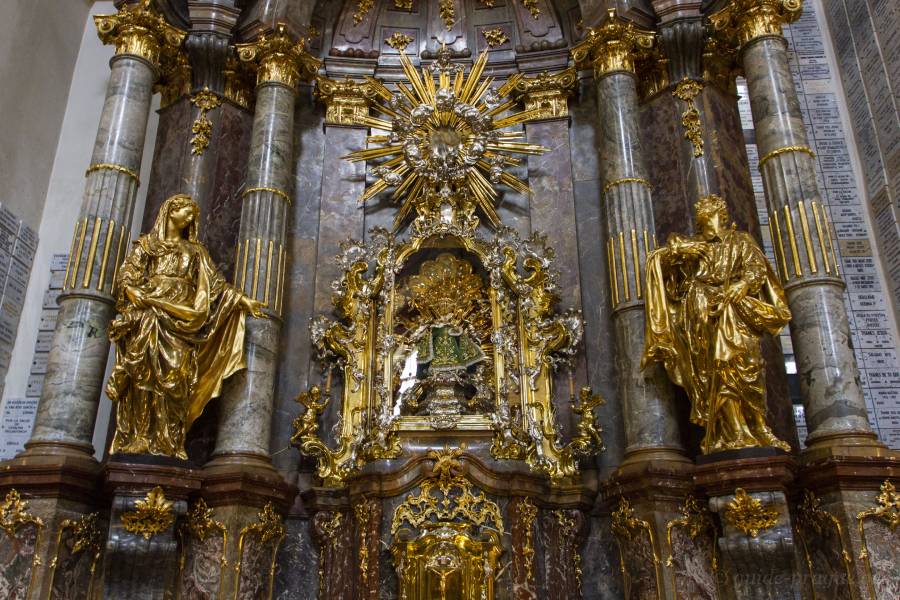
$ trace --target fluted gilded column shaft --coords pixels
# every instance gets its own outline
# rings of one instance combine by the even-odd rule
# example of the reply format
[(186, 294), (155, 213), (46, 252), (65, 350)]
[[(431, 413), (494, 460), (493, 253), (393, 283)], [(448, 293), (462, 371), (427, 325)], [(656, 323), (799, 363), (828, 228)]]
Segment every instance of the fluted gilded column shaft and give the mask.
[[(598, 141), (608, 237), (607, 247), (614, 326), (616, 331), (616, 356), (619, 396), (623, 407), (626, 442), (626, 457), (652, 452), (675, 455), (682, 454), (671, 388), (662, 369), (655, 364), (642, 371), (640, 366), (644, 340), (644, 289), (646, 256), (655, 248), (655, 230), (650, 183), (639, 136), (638, 113), (638, 94), (633, 62), (639, 47), (650, 43), (649, 35), (611, 15), (597, 30), (593, 30), (583, 47), (592, 57), (597, 88), (598, 118)], [(576, 61), (585, 60), (581, 49), (575, 48)]]
[(261, 36), (260, 41), (239, 48), (242, 59), (259, 62), (254, 120), (238, 243), (235, 259), (235, 283), (248, 295), (264, 303), (269, 319), (248, 318), (245, 353), (247, 368), (234, 376), (224, 394), (215, 455), (237, 454), (268, 457), (276, 371), (276, 354), (281, 326), (281, 315), (286, 267), (285, 234), (291, 200), (294, 115), (297, 83), (302, 75), (308, 76), (315, 73), (319, 63), (305, 53), (302, 43), (294, 43), (280, 27), (272, 36)]
[(107, 91), (87, 178), (79, 219), (75, 227), (63, 291), (59, 299), (60, 309), (49, 357), (46, 376), (29, 447), (51, 444), (93, 453), (91, 442), (109, 349), (108, 324), (114, 316), (113, 284), (118, 266), (126, 254), (150, 107), (161, 51), (181, 43), (184, 34), (171, 27), (144, 4), (126, 6), (115, 15), (95, 17), (95, 21), (102, 41), (116, 44)]
[(754, 125), (776, 259), (793, 316), (790, 327), (808, 430), (807, 445), (823, 444), (827, 446), (868, 439), (871, 444), (875, 436), (870, 427), (851, 340), (847, 313), (843, 298), (845, 286), (840, 274), (831, 222), (816, 182), (814, 153), (809, 144), (788, 62), (787, 43), (782, 34), (782, 23), (797, 19), (802, 3), (795, 0), (736, 0), (721, 13), (713, 16), (713, 24), (721, 30), (731, 27), (741, 43), (741, 60), (747, 81)]

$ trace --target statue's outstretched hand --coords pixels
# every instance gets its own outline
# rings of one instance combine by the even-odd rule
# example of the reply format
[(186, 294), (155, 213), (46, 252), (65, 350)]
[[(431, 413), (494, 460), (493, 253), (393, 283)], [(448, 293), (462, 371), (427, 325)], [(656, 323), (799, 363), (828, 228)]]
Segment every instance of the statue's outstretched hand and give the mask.
[(255, 300), (245, 295), (242, 299), (242, 304), (248, 313), (249, 313), (256, 318), (269, 318), (269, 315), (262, 310), (266, 306), (261, 302)]

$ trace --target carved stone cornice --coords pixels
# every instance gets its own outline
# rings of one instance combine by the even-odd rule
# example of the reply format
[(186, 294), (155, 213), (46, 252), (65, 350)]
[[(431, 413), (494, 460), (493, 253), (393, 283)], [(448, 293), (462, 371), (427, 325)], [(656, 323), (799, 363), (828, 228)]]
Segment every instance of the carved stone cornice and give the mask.
[(299, 82), (312, 80), (316, 75), (321, 65), (320, 61), (309, 54), (305, 49), (306, 43), (305, 39), (296, 39), (288, 34), (285, 23), (278, 23), (273, 32), (261, 34), (255, 42), (236, 45), (240, 60), (257, 65), (257, 85), (269, 83), (279, 83), (295, 89)]
[(616, 72), (635, 73), (635, 63), (655, 46), (655, 34), (651, 31), (639, 28), (631, 22), (619, 17), (614, 9), (607, 11), (607, 18), (595, 28), (589, 28), (583, 41), (572, 49), (573, 57), (577, 65), (592, 64), (597, 78)]
[(512, 94), (516, 99), (524, 104), (526, 110), (538, 110), (541, 114), (535, 119), (550, 119), (567, 117), (569, 113), (568, 106), (568, 98), (572, 96), (577, 86), (577, 74), (574, 66), (556, 73), (543, 72), (533, 77), (523, 77), (518, 81), (513, 89)]
[(803, 0), (731, 0), (724, 8), (709, 16), (709, 20), (718, 35), (733, 39), (742, 47), (758, 38), (782, 35), (782, 26), (797, 20), (801, 16)]
[(143, 59), (159, 69), (163, 54), (178, 53), (187, 33), (171, 25), (154, 8), (151, 0), (142, 0), (136, 3), (123, 5), (116, 14), (93, 16), (100, 40), (105, 44), (115, 44), (116, 54), (135, 56)]
[(315, 97), (323, 102), (326, 106), (326, 115), (325, 122), (332, 125), (355, 126), (363, 126), (360, 120), (368, 116), (371, 104), (377, 94), (376, 90), (369, 82), (357, 82), (348, 77), (343, 80), (335, 80), (320, 76), (316, 78)]

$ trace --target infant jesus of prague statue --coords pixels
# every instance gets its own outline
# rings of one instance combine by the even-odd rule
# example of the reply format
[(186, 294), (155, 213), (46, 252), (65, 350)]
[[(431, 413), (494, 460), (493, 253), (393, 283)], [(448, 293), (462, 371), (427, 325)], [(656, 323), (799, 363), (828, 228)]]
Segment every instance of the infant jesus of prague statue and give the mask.
[(765, 333), (777, 335), (791, 318), (782, 287), (759, 246), (748, 233), (736, 230), (729, 217), (724, 200), (714, 195), (702, 198), (695, 206), (697, 235), (690, 237), (673, 235), (665, 246), (648, 256), (646, 295), (646, 335), (642, 366), (657, 361), (662, 362), (671, 380), (686, 390), (691, 402), (691, 421), (705, 428), (701, 451), (706, 453), (757, 446), (773, 446), (789, 451), (788, 445), (776, 437), (766, 423), (764, 364), (759, 338)]
[(107, 394), (116, 406), (116, 429), (110, 453), (146, 453), (187, 459), (184, 445), (187, 432), (211, 399), (219, 395), (223, 380), (244, 367), (245, 313), (264, 318), (262, 304), (246, 296), (223, 279), (198, 237), (199, 208), (189, 196), (177, 195), (167, 199), (160, 209), (153, 229), (136, 241), (117, 275), (116, 288), (118, 316), (111, 324), (109, 334), (117, 349), (115, 365), (107, 385)]

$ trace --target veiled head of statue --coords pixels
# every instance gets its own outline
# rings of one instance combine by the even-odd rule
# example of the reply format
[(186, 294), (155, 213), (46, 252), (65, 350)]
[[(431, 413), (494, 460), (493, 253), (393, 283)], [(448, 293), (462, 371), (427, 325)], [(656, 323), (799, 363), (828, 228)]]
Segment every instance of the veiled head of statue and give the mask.
[(728, 226), (729, 220), (729, 216), (726, 203), (720, 196), (713, 194), (701, 198), (695, 205), (696, 222), (698, 231), (703, 237), (709, 238), (714, 237)]
[(198, 206), (188, 194), (177, 194), (168, 198), (160, 208), (154, 227), (154, 234), (161, 240), (167, 240), (172, 232), (170, 228), (175, 227), (183, 238), (194, 242), (198, 241), (200, 211)]

